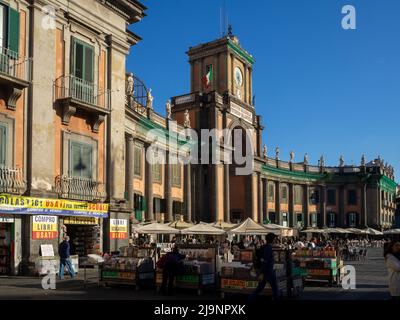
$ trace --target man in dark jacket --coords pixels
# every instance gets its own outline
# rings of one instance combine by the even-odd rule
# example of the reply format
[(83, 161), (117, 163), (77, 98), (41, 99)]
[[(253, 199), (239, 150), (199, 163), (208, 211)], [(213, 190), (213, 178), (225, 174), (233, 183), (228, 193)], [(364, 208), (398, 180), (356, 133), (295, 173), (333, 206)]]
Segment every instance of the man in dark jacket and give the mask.
[[(161, 290), (164, 293), (172, 294), (173, 288), (174, 280), (176, 276), (183, 272), (183, 261), (186, 256), (179, 253), (178, 245), (175, 245), (172, 251), (167, 253), (163, 267), (163, 276)], [(168, 282), (168, 291), (166, 291), (167, 287)]]
[(267, 282), (270, 284), (272, 291), (274, 301), (279, 298), (278, 293), (278, 288), (276, 276), (274, 269), (274, 257), (272, 245), (276, 237), (273, 233), (269, 233), (266, 237), (266, 245), (260, 248), (261, 267), (260, 269), (263, 277), (255, 291), (250, 295), (249, 300), (251, 302), (255, 300), (259, 293), (263, 291)]
[(69, 238), (70, 237), (66, 236), (59, 246), (60, 266), (59, 274), (60, 280), (62, 280), (64, 276), (64, 270), (65, 266), (67, 266), (69, 275), (73, 278), (74, 278), (74, 270), (71, 263), (70, 256), (70, 249)]

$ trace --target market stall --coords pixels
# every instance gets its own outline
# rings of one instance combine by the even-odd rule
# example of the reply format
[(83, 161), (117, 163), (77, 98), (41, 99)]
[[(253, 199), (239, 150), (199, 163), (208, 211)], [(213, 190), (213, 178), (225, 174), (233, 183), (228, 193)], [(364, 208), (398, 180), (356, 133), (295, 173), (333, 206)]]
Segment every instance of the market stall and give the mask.
[[(215, 289), (217, 276), (216, 273), (217, 247), (209, 244), (179, 244), (179, 253), (186, 255), (185, 259), (183, 262), (184, 266), (184, 270), (183, 274), (177, 276), (175, 280), (175, 288), (192, 289), (197, 290), (198, 295), (202, 294), (203, 290), (208, 289)], [(162, 283), (162, 269), (156, 269), (156, 285), (158, 290), (160, 290)]]
[(147, 284), (152, 284), (154, 280), (155, 253), (156, 247), (145, 247), (129, 246), (121, 249), (123, 249), (120, 255), (104, 255), (104, 262), (100, 266), (100, 283), (106, 286), (115, 284), (120, 285), (132, 285), (138, 288)]
[[(179, 252), (187, 257), (184, 259), (184, 274), (176, 276), (175, 285), (178, 288), (196, 289), (199, 295), (206, 289), (215, 288), (217, 283), (217, 246), (209, 244), (179, 244)], [(223, 230), (216, 228), (204, 223), (200, 223), (181, 231), (181, 235), (214, 236), (219, 236), (225, 234)], [(156, 277), (156, 284), (157, 288), (160, 288), (162, 281), (162, 270), (157, 268)], [(161, 254), (165, 254), (172, 248), (164, 245), (162, 248)]]
[[(223, 299), (228, 294), (250, 294), (257, 288), (259, 281), (257, 274), (253, 267), (253, 265), (255, 250), (244, 249), (235, 252), (235, 257), (232, 262), (224, 263), (222, 264), (220, 284), (221, 295)], [(291, 251), (286, 249), (274, 248), (274, 268), (277, 279), (278, 285), (279, 296), (284, 297), (289, 297), (298, 296), (302, 290), (303, 284), (301, 276), (293, 273), (292, 270)], [(261, 295), (272, 296), (272, 290), (268, 282), (261, 294)]]
[(313, 281), (322, 282), (326, 282), (331, 285), (340, 283), (343, 275), (343, 262), (341, 259), (337, 249), (327, 247), (329, 248), (315, 248), (313, 249), (309, 248), (297, 249), (293, 257), (294, 271), (295, 275), (301, 275), (305, 282)]
[[(220, 282), (221, 294), (223, 298), (227, 294), (235, 293), (246, 294), (250, 294), (256, 289), (259, 280), (253, 266), (255, 251), (254, 249), (240, 249), (236, 248), (233, 252), (234, 257), (232, 262), (227, 262), (222, 264)], [(292, 272), (291, 251), (286, 249), (274, 248), (274, 256), (275, 260), (274, 267), (278, 282), (279, 296), (290, 296), (297, 295), (302, 289), (302, 278), (293, 274)], [(240, 235), (265, 235), (269, 233), (273, 233), (277, 235), (281, 235), (281, 229), (268, 229), (249, 218), (237, 227), (229, 231), (228, 233)], [(261, 294), (271, 296), (272, 292), (271, 288), (268, 283)]]

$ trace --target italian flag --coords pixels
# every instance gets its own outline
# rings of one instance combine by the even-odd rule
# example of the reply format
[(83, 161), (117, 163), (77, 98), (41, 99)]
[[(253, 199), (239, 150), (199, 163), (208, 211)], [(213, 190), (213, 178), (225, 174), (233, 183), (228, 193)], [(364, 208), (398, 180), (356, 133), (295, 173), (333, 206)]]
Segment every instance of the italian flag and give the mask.
[(202, 80), (204, 85), (207, 89), (209, 88), (211, 83), (213, 80), (213, 70), (211, 65), (206, 75), (204, 76), (203, 76)]

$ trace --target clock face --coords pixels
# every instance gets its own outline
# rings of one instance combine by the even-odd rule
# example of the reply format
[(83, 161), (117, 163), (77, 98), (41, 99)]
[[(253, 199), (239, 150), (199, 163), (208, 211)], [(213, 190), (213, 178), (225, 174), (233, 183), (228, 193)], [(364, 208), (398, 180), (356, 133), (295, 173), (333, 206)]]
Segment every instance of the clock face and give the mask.
[(237, 86), (242, 86), (243, 82), (243, 76), (241, 71), (239, 67), (236, 67), (235, 70), (234, 75), (235, 73), (235, 81)]

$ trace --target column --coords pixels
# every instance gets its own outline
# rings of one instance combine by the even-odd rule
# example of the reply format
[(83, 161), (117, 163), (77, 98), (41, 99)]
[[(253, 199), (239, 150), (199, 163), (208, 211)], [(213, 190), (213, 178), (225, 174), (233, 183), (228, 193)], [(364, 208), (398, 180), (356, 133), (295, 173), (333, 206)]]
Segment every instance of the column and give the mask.
[(344, 207), (345, 209), (344, 200), (344, 188), (345, 187), (341, 186), (339, 188), (339, 210), (338, 219), (338, 223), (337, 227), (342, 227), (346, 226), (345, 216)]
[(361, 211), (362, 209), (361, 216), (361, 227), (367, 227), (368, 223), (367, 216), (367, 194), (366, 196), (367, 190), (367, 185), (365, 182), (361, 187), (361, 207), (362, 205)]
[[(146, 208), (147, 206), (146, 219), (148, 221), (154, 221), (153, 200), (153, 182), (152, 167), (146, 156), (145, 157), (145, 178), (146, 186), (145, 184), (146, 196), (145, 194), (146, 200)], [(147, 150), (149, 146), (146, 149), (146, 153), (147, 155)]]
[(214, 211), (214, 217), (213, 221), (217, 222), (218, 218), (219, 201), (220, 201), (218, 196), (219, 184), (218, 169), (218, 165), (216, 164), (214, 164), (212, 168), (213, 174), (214, 175), (213, 179), (214, 183), (213, 194), (213, 202), (214, 208), (213, 213)]
[(263, 223), (263, 199), (262, 195), (263, 193), (263, 189), (261, 175), (259, 172), (257, 175), (257, 184), (258, 188), (257, 192), (258, 206), (258, 221), (259, 223)]
[(327, 227), (327, 221), (326, 202), (326, 196), (327, 198), (326, 191), (326, 186), (321, 186), (320, 191), (321, 195), (320, 200), (321, 201), (320, 206), (320, 215), (322, 215), (320, 221), (322, 229)]
[(244, 92), (243, 94), (244, 100), (247, 104), (248, 103), (247, 96), (248, 98), (247, 91), (248, 93), (247, 89), (248, 85), (247, 76), (247, 64), (245, 64), (244, 67)]
[(294, 206), (294, 188), (293, 184), (290, 184), (288, 185), (289, 189), (289, 198), (288, 211), (289, 227), (294, 227), (295, 225)]
[(184, 183), (185, 189), (184, 187), (185, 204), (185, 208), (186, 218), (188, 222), (192, 221), (192, 210), (191, 199), (191, 166), (189, 162), (188, 164), (184, 165)]
[(166, 150), (166, 155), (165, 176), (165, 186), (166, 204), (167, 221), (171, 222), (174, 220), (173, 213), (172, 196), (171, 192), (172, 188), (172, 166), (170, 163), (170, 152)]
[(129, 208), (133, 210), (134, 210), (134, 140), (132, 136), (128, 136), (126, 140), (127, 140), (127, 161), (126, 159), (127, 167), (127, 186), (128, 200)]
[(303, 205), (304, 211), (304, 228), (308, 228), (309, 224), (309, 186), (307, 185), (305, 185), (303, 191), (304, 207)]
[(194, 88), (194, 61), (190, 61), (191, 77), (191, 91), (190, 91), (191, 93), (195, 91)]
[(263, 198), (263, 219), (264, 221), (264, 216), (268, 218), (268, 186), (268, 182), (266, 178), (264, 178), (263, 180), (262, 178), (263, 190), (262, 196)]
[(280, 225), (281, 223), (281, 218), (280, 201), (280, 194), (281, 192), (280, 187), (280, 183), (278, 180), (275, 185), (275, 217), (276, 215), (275, 223)]
[(229, 164), (224, 164), (224, 221), (226, 222), (230, 222), (230, 184), (229, 186), (230, 173)]

